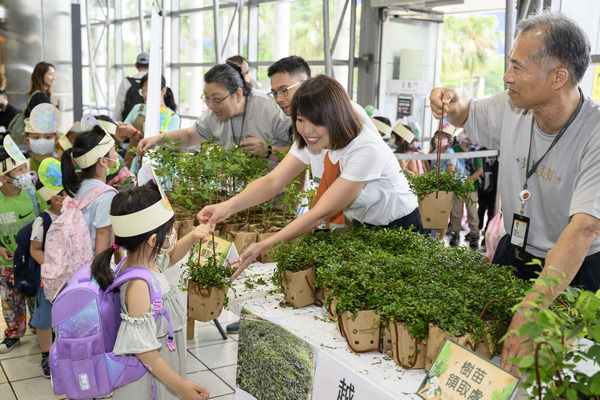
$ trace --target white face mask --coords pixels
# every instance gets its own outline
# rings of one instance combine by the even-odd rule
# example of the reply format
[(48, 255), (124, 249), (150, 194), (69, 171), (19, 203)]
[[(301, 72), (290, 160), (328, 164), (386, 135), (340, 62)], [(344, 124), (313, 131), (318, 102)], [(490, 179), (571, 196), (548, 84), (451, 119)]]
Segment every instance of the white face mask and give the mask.
[(29, 146), (34, 153), (40, 155), (44, 155), (53, 153), (55, 144), (55, 140), (53, 139), (39, 138), (41, 139), (30, 139), (29, 142), (30, 142)]
[(27, 190), (31, 188), (33, 188), (33, 180), (32, 176), (30, 172), (27, 172), (27, 173), (14, 177), (13, 176), (13, 180), (12, 184), (16, 187), (20, 189)]
[(161, 254), (168, 254), (175, 246), (177, 242), (177, 233), (173, 228), (171, 231), (164, 239), (168, 241), (168, 245), (165, 249), (165, 247), (161, 248)]

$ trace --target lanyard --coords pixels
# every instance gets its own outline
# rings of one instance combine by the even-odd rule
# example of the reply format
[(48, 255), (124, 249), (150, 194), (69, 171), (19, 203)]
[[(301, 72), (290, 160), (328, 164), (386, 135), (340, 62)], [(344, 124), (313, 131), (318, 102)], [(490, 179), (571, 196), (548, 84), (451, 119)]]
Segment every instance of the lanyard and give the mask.
[(246, 111), (249, 105), (250, 95), (247, 95), (243, 113), (241, 126), (239, 138), (236, 138), (235, 129), (234, 131), (232, 120), (233, 118), (230, 119), (230, 125), (232, 133), (234, 144), (239, 145), (240, 142), (242, 138), (246, 114)]
[(530, 168), (531, 150), (533, 138), (535, 119), (532, 114), (532, 118), (530, 132), (530, 139), (528, 151), (526, 175), (525, 180), (521, 194), (521, 201), (522, 205), (521, 210), (521, 214), (523, 214), (525, 201), (529, 198), (529, 193), (527, 189), (528, 185), (527, 184), (528, 180), (536, 171), (543, 160), (550, 151), (553, 148), (573, 122), (581, 110), (584, 102), (584, 97), (580, 88), (578, 88), (580, 99), (578, 105), (564, 126), (560, 130), (547, 150)]

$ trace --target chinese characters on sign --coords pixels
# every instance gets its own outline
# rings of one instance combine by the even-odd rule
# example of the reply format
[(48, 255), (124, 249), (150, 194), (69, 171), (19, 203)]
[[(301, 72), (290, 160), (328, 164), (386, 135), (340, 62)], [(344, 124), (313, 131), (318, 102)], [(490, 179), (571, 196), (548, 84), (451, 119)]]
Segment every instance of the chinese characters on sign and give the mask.
[(413, 100), (412, 96), (398, 96), (397, 111), (397, 119), (400, 119), (404, 117), (410, 116), (412, 112), (412, 104)]
[(353, 400), (354, 398), (354, 393), (355, 391), (353, 383), (347, 384), (345, 378), (342, 378), (339, 383), (339, 389), (338, 393), (337, 400)]

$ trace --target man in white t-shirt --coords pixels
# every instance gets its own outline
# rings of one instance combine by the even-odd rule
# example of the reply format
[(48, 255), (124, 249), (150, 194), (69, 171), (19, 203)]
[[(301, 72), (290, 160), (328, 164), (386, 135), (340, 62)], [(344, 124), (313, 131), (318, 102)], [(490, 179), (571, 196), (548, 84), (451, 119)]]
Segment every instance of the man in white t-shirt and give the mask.
[[(548, 306), (569, 283), (594, 291), (600, 288), (600, 205), (600, 106), (582, 93), (578, 86), (590, 61), (590, 44), (585, 34), (574, 22), (560, 14), (545, 12), (519, 22), (517, 37), (510, 55), (510, 65), (504, 76), (509, 90), (486, 99), (470, 101), (460, 97), (453, 89), (435, 88), (430, 95), (432, 110), (436, 118), (441, 117), (442, 109), (447, 119), (456, 126), (465, 126), (473, 139), (490, 148), (499, 149), (499, 186), (507, 235), (500, 241), (493, 260), (496, 264), (516, 266), (519, 278), (535, 278), (535, 267), (525, 264), (533, 258), (543, 259), (544, 267), (539, 277), (556, 277), (563, 280), (563, 284), (547, 286), (535, 282), (534, 289), (546, 295)], [(515, 367), (508, 359), (527, 355), (527, 347), (519, 343), (523, 340), (513, 334), (505, 340), (501, 360), (502, 366), (509, 368)], [(508, 330), (518, 329), (526, 321), (521, 312), (516, 312)], [(525, 308), (536, 298), (536, 294), (526, 296), (522, 303)]]

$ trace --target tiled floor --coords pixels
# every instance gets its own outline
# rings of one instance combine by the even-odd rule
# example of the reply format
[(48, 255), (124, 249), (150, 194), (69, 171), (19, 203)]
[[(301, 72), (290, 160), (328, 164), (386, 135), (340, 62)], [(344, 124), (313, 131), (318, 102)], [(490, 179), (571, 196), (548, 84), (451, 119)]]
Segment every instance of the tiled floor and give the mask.
[[(194, 339), (187, 341), (187, 358), (188, 378), (195, 381), (211, 390), (211, 399), (226, 400), (234, 400), (236, 371), (237, 365), (237, 335), (230, 335), (224, 341), (213, 323), (196, 322)], [(27, 335), (21, 340), (22, 344), (8, 354), (0, 354), (0, 400), (39, 400), (60, 399), (64, 398), (53, 394), (50, 380), (43, 377), (40, 362), (41, 352), (35, 335), (28, 331)], [(236, 315), (224, 310), (219, 319), (224, 329), (228, 323), (238, 320)], [(5, 324), (0, 311), (0, 335), (4, 332)]]

